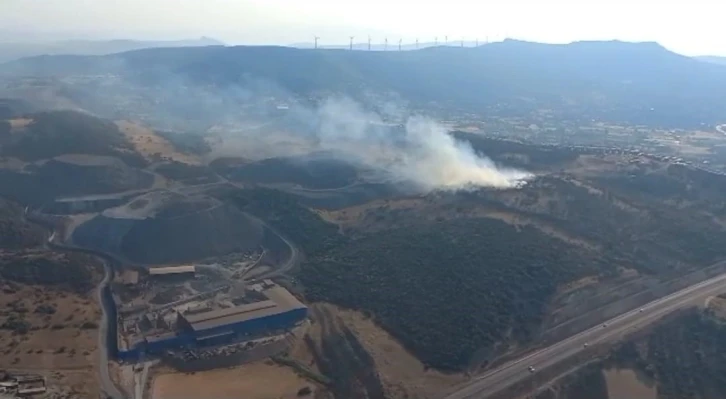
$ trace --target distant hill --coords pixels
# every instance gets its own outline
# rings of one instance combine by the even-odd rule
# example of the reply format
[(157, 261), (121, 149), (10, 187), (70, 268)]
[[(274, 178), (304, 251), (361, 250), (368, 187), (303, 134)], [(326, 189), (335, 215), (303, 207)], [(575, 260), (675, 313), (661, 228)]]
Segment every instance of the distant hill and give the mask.
[[(433, 47), (474, 47), (486, 44), (484, 41), (479, 42), (475, 41), (457, 41), (453, 40), (445, 43), (443, 39), (439, 42), (401, 43), (399, 47), (399, 42), (395, 40), (391, 39), (388, 44), (377, 42), (370, 44), (370, 51), (398, 51), (400, 47), (401, 51), (407, 51), (418, 50)], [(329, 45), (318, 43), (318, 49), (333, 49), (350, 50), (350, 44), (337, 44)], [(289, 47), (304, 49), (314, 49), (315, 45), (313, 42), (291, 43)], [(353, 50), (368, 50), (369, 46), (367, 42), (354, 42), (352, 46)]]
[(17, 134), (10, 134), (0, 137), (0, 155), (19, 158), (26, 161), (34, 161), (51, 158), (66, 154), (80, 154), (116, 156), (133, 165), (141, 165), (144, 159), (134, 152), (132, 146), (114, 123), (83, 113), (71, 111), (48, 111), (28, 114), (22, 119), (27, 123), (17, 129)]
[(25, 113), (20, 117), (8, 120), (0, 119), (0, 195), (22, 203), (40, 206), (57, 197), (90, 194), (108, 193), (147, 188), (153, 183), (153, 176), (137, 168), (146, 165), (145, 159), (135, 151), (133, 146), (114, 123), (82, 113), (71, 111), (48, 111), (44, 112)]
[(51, 42), (0, 42), (0, 62), (4, 62), (32, 56), (47, 55), (102, 55), (147, 48), (164, 47), (183, 47), (206, 46), (221, 45), (225, 43), (206, 37), (198, 39), (170, 41), (110, 40), (75, 40)]
[(235, 85), (255, 87), (254, 82), (271, 82), (289, 92), (302, 95), (336, 92), (363, 98), (372, 92), (393, 92), (417, 106), (440, 107), (502, 115), (520, 116), (546, 109), (556, 117), (587, 120), (596, 119), (640, 124), (683, 127), (722, 123), (726, 106), (726, 68), (673, 53), (656, 43), (596, 42), (577, 42), (563, 45), (543, 44), (511, 40), (476, 47), (436, 47), (413, 51), (367, 51), (315, 50), (268, 46), (169, 48), (147, 49), (100, 57), (76, 56), (50, 56), (30, 58), (0, 65), (0, 74), (46, 75), (114, 73), (156, 95), (183, 100), (187, 110), (190, 96), (170, 95), (165, 93), (185, 91), (169, 85), (182, 81), (202, 87), (218, 87), (227, 90)]
[(726, 65), (726, 57), (716, 56), (696, 56), (698, 57), (693, 57), (701, 61), (703, 61), (722, 65)]

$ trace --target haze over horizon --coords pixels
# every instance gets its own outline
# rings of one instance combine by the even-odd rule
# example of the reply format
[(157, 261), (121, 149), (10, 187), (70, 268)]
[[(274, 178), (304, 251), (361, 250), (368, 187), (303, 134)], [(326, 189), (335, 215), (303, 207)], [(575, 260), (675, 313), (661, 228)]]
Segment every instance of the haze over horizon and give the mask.
[(463, 0), (451, 0), (445, 3), (420, 3), (407, 0), (371, 1), (340, 0), (336, 1), (314, 0), (303, 2), (287, 0), (242, 0), (233, 3), (221, 0), (128, 0), (121, 2), (70, 0), (46, 0), (42, 2), (30, 2), (26, 0), (3, 0), (0, 5), (0, 41), (88, 39), (130, 39), (165, 40), (207, 36), (232, 44), (273, 44), (284, 45), (312, 41), (314, 36), (319, 36), (321, 44), (346, 44), (353, 35), (361, 42), (372, 36), (374, 42), (382, 42), (384, 37), (411, 43), (418, 38), (422, 43), (449, 36), (449, 41), (470, 40), (500, 40), (506, 37), (546, 43), (565, 43), (582, 40), (655, 41), (676, 52), (686, 55), (726, 55), (726, 36), (714, 34), (721, 23), (717, 4), (706, 0), (676, 0), (665, 3), (650, 1), (557, 0), (545, 3), (529, 0), (513, 0), (504, 4), (475, 3)]

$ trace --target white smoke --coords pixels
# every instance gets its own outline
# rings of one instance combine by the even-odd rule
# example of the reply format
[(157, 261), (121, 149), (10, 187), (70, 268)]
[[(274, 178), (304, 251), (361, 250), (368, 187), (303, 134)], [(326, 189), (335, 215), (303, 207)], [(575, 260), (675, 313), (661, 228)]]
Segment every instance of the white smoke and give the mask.
[(457, 190), (478, 187), (510, 188), (519, 186), (533, 175), (527, 172), (498, 167), (489, 159), (475, 152), (467, 142), (457, 141), (443, 126), (428, 118), (420, 116), (408, 116), (402, 133), (387, 127), (377, 114), (365, 111), (360, 105), (349, 99), (331, 98), (324, 102), (317, 112), (320, 124), (317, 135), (319, 149), (333, 153), (344, 159), (355, 160), (371, 168), (384, 172), (393, 179), (412, 183), (424, 190)]

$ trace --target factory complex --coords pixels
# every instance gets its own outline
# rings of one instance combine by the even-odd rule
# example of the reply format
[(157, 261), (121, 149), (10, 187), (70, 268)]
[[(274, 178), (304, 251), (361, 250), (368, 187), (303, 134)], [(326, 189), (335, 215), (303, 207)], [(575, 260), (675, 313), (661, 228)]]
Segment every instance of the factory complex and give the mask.
[[(285, 334), (305, 320), (308, 312), (307, 307), (285, 288), (267, 279), (249, 283), (227, 284), (214, 277), (213, 268), (202, 268), (191, 266), (150, 268), (146, 279), (125, 275), (124, 282), (119, 284), (127, 296), (133, 294), (133, 300), (124, 300), (119, 293), (114, 293), (115, 301), (124, 305), (118, 307), (118, 342), (117, 359), (124, 361), (134, 362), (144, 358), (164, 356), (185, 351), (216, 347)], [(139, 282), (130, 285), (127, 281)]]

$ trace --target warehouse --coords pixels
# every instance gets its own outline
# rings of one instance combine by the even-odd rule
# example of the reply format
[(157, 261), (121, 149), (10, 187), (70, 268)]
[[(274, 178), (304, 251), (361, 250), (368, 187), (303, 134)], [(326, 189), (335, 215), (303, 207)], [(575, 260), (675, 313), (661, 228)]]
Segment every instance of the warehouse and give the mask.
[(120, 360), (134, 362), (139, 361), (146, 353), (159, 355), (167, 351), (174, 351), (186, 348), (218, 346), (265, 336), (290, 329), (307, 316), (307, 307), (285, 289), (269, 281), (254, 285), (255, 296), (261, 294), (260, 301), (236, 306), (220, 307), (220, 302), (215, 303), (215, 308), (209, 303), (192, 307), (192, 312), (181, 312), (176, 314), (176, 328), (165, 332), (146, 336), (130, 344), (127, 349), (120, 349), (117, 355)]
[(175, 275), (184, 274), (188, 274), (195, 275), (196, 270), (194, 265), (185, 265), (183, 266), (157, 267), (150, 268), (148, 273), (152, 276)]
[(177, 321), (178, 328), (187, 333), (191, 333), (199, 339), (207, 337), (223, 335), (232, 335), (237, 336), (241, 335), (250, 336), (288, 328), (307, 316), (307, 308), (285, 289), (273, 284), (261, 292), (269, 299), (258, 302), (196, 314), (179, 314)]

